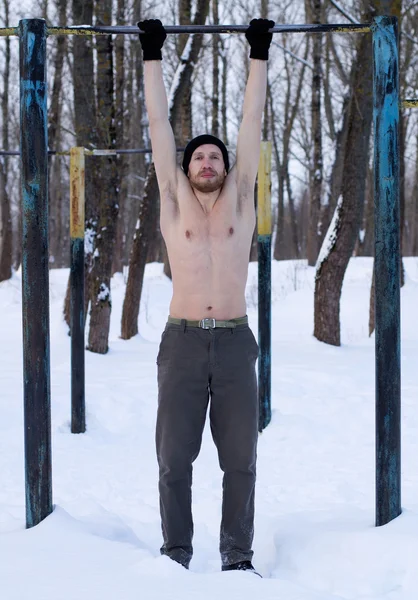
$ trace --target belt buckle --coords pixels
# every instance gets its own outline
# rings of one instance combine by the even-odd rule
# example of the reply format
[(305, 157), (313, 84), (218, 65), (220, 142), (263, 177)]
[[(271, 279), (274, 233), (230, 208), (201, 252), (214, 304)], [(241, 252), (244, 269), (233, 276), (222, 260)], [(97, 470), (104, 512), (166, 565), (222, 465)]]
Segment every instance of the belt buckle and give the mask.
[[(215, 318), (205, 318), (200, 321), (199, 326), (203, 329), (208, 329), (215, 328), (216, 326), (216, 322)], [(211, 325), (210, 323), (211, 321)]]

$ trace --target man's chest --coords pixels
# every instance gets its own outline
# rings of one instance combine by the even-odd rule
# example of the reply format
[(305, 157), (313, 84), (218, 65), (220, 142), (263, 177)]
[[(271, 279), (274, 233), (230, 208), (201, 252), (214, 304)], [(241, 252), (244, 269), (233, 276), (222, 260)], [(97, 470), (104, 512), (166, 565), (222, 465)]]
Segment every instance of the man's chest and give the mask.
[(167, 243), (185, 251), (194, 252), (208, 250), (225, 250), (240, 246), (251, 238), (254, 225), (250, 220), (242, 217), (233, 210), (224, 210), (209, 215), (190, 213), (183, 214), (174, 222), (166, 224), (163, 233)]

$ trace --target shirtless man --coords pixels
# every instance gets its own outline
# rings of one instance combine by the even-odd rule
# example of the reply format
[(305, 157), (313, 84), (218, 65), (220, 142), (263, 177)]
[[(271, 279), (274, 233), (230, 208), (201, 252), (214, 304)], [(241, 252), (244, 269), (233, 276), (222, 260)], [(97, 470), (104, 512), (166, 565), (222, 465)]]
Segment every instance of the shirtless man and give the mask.
[(193, 522), (191, 504), (192, 464), (199, 454), (208, 405), (210, 399), (210, 426), (224, 476), (220, 548), (222, 570), (255, 570), (251, 563), (254, 525), (254, 500), (258, 427), (258, 404), (255, 365), (258, 354), (258, 345), (249, 327), (246, 312), (245, 291), (251, 242), (256, 220), (254, 205), (254, 187), (258, 168), (262, 118), (266, 94), (268, 52), (272, 37), (268, 31), (275, 23), (265, 19), (254, 19), (245, 34), (251, 47), (251, 63), (238, 139), (236, 163), (230, 171), (228, 154), (223, 142), (212, 136), (198, 136), (186, 146), (181, 170), (177, 165), (175, 140), (169, 121), (167, 99), (162, 76), (161, 51), (166, 35), (163, 25), (157, 19), (138, 23), (144, 58), (145, 95), (153, 153), (161, 200), (161, 231), (166, 244), (172, 273), (173, 291), (168, 321), (162, 337), (157, 359), (159, 392), (156, 435), (163, 544), (160, 552), (188, 568), (192, 555)]

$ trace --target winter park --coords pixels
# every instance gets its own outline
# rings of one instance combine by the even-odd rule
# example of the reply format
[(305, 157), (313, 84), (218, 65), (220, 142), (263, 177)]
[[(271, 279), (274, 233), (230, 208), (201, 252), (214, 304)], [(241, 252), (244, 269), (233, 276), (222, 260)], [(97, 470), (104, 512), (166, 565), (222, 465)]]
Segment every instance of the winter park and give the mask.
[(418, 109), (417, 79), (418, 8), (415, 2), (310, 0), (288, 3), (281, 0), (168, 0), (151, 3), (144, 0), (27, 0), (20, 5), (0, 0), (0, 366), (0, 598), (7, 600), (106, 600), (163, 599), (410, 600), (418, 598), (418, 410), (417, 406), (418, 306)]

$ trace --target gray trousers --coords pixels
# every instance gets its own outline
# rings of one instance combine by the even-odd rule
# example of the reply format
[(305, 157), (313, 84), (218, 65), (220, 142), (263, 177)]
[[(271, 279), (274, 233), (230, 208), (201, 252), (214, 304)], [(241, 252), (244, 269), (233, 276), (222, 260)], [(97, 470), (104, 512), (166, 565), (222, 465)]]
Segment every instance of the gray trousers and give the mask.
[(156, 431), (156, 445), (159, 468), (159, 486), (163, 541), (161, 552), (187, 567), (192, 557), (193, 522), (192, 517), (192, 464), (199, 454), (208, 405), (210, 400), (210, 423), (213, 439), (217, 448), (220, 467), (224, 473), (220, 549), (222, 565), (228, 565), (245, 560), (251, 560), (254, 525), (254, 498), (256, 474), (256, 451), (258, 435), (258, 403), (255, 365), (258, 355), (258, 345), (248, 325), (239, 325), (235, 328), (203, 330), (197, 327), (188, 327), (183, 320), (181, 325), (167, 324), (163, 333), (157, 358), (158, 372), (158, 407)]

